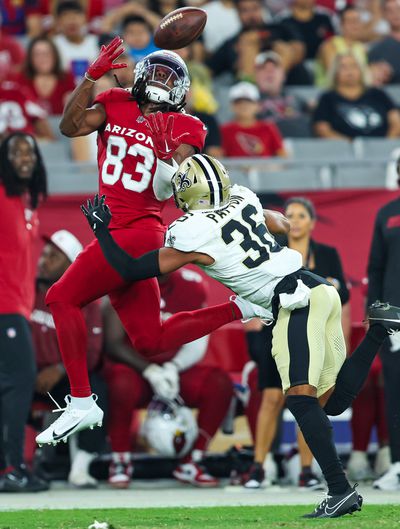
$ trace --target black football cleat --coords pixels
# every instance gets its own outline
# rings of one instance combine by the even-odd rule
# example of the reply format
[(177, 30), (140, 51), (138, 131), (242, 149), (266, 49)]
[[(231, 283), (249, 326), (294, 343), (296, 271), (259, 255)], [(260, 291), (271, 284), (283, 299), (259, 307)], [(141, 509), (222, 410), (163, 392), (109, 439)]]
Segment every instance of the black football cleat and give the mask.
[(393, 334), (400, 331), (400, 307), (393, 306), (388, 303), (384, 303), (377, 301), (368, 307), (367, 317), (367, 321), (371, 324), (378, 323), (385, 327), (389, 334)]
[(39, 492), (49, 490), (49, 484), (34, 474), (27, 470), (26, 465), (21, 465), (16, 468), (11, 468), (8, 472), (4, 473), (0, 481), (0, 492), (8, 492), (12, 493), (21, 492)]
[(345, 493), (340, 495), (327, 495), (318, 505), (313, 512), (302, 516), (304, 518), (334, 518), (343, 516), (361, 510), (363, 499), (358, 493), (355, 486)]

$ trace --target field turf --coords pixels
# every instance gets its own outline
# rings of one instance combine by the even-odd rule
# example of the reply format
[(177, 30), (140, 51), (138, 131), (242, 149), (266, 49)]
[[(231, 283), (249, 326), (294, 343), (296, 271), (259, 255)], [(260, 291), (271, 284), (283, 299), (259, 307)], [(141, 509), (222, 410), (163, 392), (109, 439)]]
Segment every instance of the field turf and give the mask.
[(111, 529), (132, 529), (136, 528), (147, 529), (159, 528), (176, 529), (190, 529), (194, 528), (209, 529), (219, 528), (264, 529), (292, 529), (321, 526), (331, 529), (343, 528), (350, 529), (394, 529), (400, 526), (400, 505), (371, 505), (365, 507), (362, 511), (351, 516), (347, 515), (343, 518), (326, 520), (301, 520), (301, 515), (312, 510), (312, 507), (302, 506), (217, 507), (193, 508), (102, 509), (94, 510), (31, 510), (8, 512), (0, 512), (0, 529), (86, 529), (95, 519), (100, 522), (108, 522)]

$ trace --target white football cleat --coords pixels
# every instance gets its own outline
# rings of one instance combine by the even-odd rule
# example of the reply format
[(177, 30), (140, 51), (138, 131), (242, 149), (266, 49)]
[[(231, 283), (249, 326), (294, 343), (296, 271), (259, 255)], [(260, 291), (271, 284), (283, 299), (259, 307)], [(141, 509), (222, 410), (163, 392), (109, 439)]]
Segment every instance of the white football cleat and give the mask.
[(93, 402), (92, 406), (88, 409), (83, 410), (79, 409), (74, 406), (70, 395), (65, 396), (66, 407), (61, 409), (58, 405), (58, 409), (52, 411), (54, 412), (63, 412), (58, 419), (36, 437), (36, 441), (39, 446), (46, 444), (51, 444), (55, 445), (61, 441), (65, 442), (72, 434), (88, 428), (92, 428), (95, 426), (101, 426), (102, 424), (104, 413), (96, 403), (98, 396), (94, 394), (92, 396)]
[(241, 311), (242, 315), (242, 321), (245, 322), (253, 318), (261, 318), (266, 325), (268, 321), (272, 323), (273, 317), (272, 312), (237, 295), (234, 295), (229, 298), (231, 302), (235, 303)]
[(387, 472), (381, 477), (373, 483), (373, 488), (378, 489), (384, 491), (400, 491), (400, 461), (392, 464)]

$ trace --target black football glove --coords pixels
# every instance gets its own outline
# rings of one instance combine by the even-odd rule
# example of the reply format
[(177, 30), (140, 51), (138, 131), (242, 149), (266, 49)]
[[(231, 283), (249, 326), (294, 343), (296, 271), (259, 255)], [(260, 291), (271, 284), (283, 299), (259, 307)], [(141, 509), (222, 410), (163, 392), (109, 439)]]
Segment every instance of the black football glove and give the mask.
[(100, 229), (107, 228), (110, 222), (112, 217), (111, 212), (109, 208), (105, 203), (105, 195), (102, 195), (100, 199), (98, 194), (96, 194), (92, 203), (90, 199), (87, 200), (87, 207), (81, 204), (81, 209), (83, 213), (86, 217), (90, 226), (94, 233)]

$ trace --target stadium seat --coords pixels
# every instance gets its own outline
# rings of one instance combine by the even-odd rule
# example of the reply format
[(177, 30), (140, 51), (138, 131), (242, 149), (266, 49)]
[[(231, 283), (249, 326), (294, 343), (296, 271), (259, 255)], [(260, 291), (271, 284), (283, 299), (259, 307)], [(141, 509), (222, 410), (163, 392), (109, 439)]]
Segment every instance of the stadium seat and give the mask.
[(354, 159), (354, 154), (352, 146), (348, 141), (342, 140), (313, 138), (311, 139), (287, 138), (285, 142), (288, 148), (291, 152), (294, 159), (299, 160), (313, 160), (336, 161), (350, 160)]
[(379, 166), (373, 165), (363, 165), (365, 166), (355, 165), (351, 166), (347, 165), (338, 165), (333, 175), (333, 182), (335, 187), (344, 188), (380, 188), (385, 187), (386, 181), (386, 170), (381, 170)]
[(400, 140), (396, 138), (358, 138), (353, 141), (355, 155), (357, 159), (370, 158), (376, 158), (389, 161), (393, 152), (400, 147)]

